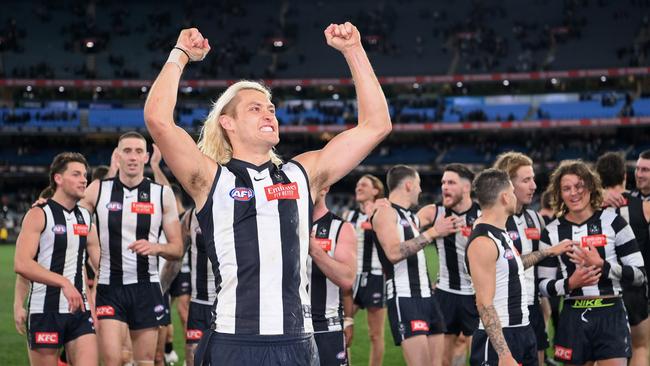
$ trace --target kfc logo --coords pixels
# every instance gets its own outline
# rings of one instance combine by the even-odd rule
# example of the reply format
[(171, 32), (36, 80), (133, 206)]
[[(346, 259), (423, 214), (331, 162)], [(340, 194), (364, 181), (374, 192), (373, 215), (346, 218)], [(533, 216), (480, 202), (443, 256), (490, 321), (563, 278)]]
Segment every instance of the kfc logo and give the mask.
[(554, 354), (556, 358), (561, 359), (566, 361), (570, 361), (572, 358), (572, 349), (559, 346), (555, 345), (555, 352)]
[(38, 344), (58, 344), (58, 333), (56, 332), (36, 332), (35, 335), (35, 343)]
[(115, 314), (115, 309), (111, 306), (108, 305), (104, 306), (98, 306), (96, 309), (96, 311), (97, 317), (106, 316), (114, 316)]
[(412, 321), (411, 322), (411, 330), (412, 332), (421, 331), (429, 331), (429, 326), (427, 322), (423, 320), (414, 320)]
[(200, 340), (203, 334), (201, 330), (195, 329), (188, 329), (186, 332), (186, 339), (189, 340)]

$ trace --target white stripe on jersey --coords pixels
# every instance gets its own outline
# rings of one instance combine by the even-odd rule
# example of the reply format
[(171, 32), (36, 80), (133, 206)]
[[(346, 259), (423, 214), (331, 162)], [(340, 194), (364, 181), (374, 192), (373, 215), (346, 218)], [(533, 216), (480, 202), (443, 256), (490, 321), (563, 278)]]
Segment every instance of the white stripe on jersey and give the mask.
[[(370, 273), (376, 275), (383, 275), (382, 267), (378, 256), (377, 249), (372, 242), (372, 236), (371, 234), (367, 241), (366, 235), (371, 230), (368, 216), (359, 210), (351, 210), (348, 214), (345, 220), (353, 224), (357, 239), (357, 276), (364, 272), (364, 268), (370, 268)], [(366, 249), (370, 251), (370, 253), (366, 253)]]
[[(200, 244), (197, 239), (199, 239), (202, 232), (195, 214), (195, 210), (191, 209), (190, 226), (189, 228), (191, 240), (190, 248), (189, 252), (191, 284), (191, 301), (202, 304), (212, 306), (217, 298), (217, 294), (214, 274), (212, 270), (212, 263), (206, 252), (205, 241), (202, 237)], [(199, 261), (203, 262), (200, 265)], [(202, 247), (199, 249), (198, 245)]]
[[(86, 285), (84, 274), (77, 271), (84, 271), (83, 266), (86, 257), (85, 242), (81, 243), (81, 236), (75, 233), (75, 225), (86, 225), (88, 233), (90, 230), (91, 220), (89, 212), (84, 208), (76, 206), (82, 217), (77, 217), (75, 210), (67, 211), (59, 204), (53, 200), (49, 200), (41, 207), (45, 215), (45, 226), (40, 236), (36, 260), (43, 268), (60, 274), (71, 282), (77, 288), (84, 298), (85, 307), (89, 309), (85, 291)], [(61, 313), (69, 313), (69, 303), (59, 288), (54, 288), (55, 292), (48, 295), (48, 288), (54, 287), (32, 281), (29, 302), (29, 313), (33, 314), (53, 311)], [(84, 247), (81, 258), (79, 258), (80, 244)], [(80, 275), (81, 283), (76, 285), (75, 281)], [(65, 253), (61, 253), (62, 245), (65, 245)]]
[[(544, 227), (543, 222), (535, 211), (530, 209), (525, 209), (525, 214), (523, 211), (518, 215), (514, 214), (509, 217), (506, 226), (511, 240), (516, 241), (518, 240), (521, 245), (520, 255), (524, 255), (529, 254), (538, 249), (539, 244), (535, 245), (533, 241), (536, 240), (538, 244), (540, 239), (535, 239), (530, 238), (526, 230), (530, 228), (526, 215), (533, 221), (530, 223), (537, 231), (536, 235), (540, 235)], [(536, 271), (537, 266), (532, 266), (524, 270), (526, 279), (527, 301), (527, 305), (533, 305), (537, 296)], [(511, 223), (515, 224), (516, 230), (510, 226)]]
[[(144, 186), (145, 181), (131, 190), (123, 186), (121, 194), (123, 198), (121, 202), (112, 201), (112, 193), (114, 184), (119, 178), (110, 179), (101, 181), (100, 191), (96, 206), (96, 214), (98, 221), (98, 231), (101, 248), (100, 267), (98, 283), (105, 285), (113, 284), (112, 278), (124, 285), (138, 283), (137, 254), (128, 249), (129, 245), (136, 241), (136, 232), (138, 224), (138, 218), (137, 207), (137, 202), (150, 200), (153, 207), (153, 214), (147, 214), (150, 218), (150, 222), (147, 240), (156, 243), (162, 230), (163, 207), (162, 196), (163, 186), (150, 181), (150, 193), (140, 191), (139, 187)], [(148, 256), (148, 266), (146, 278), (146, 282), (159, 282), (157, 263), (158, 259), (156, 256)], [(119, 234), (109, 228), (109, 213), (118, 211), (121, 213), (121, 230)], [(114, 258), (112, 266), (111, 249), (115, 254), (119, 250), (121, 258)], [(114, 240), (113, 248), (111, 244), (111, 236), (117, 236)], [(114, 270), (120, 260), (121, 264), (118, 270)], [(150, 196), (143, 198), (143, 194)], [(117, 278), (121, 277), (121, 281)]]

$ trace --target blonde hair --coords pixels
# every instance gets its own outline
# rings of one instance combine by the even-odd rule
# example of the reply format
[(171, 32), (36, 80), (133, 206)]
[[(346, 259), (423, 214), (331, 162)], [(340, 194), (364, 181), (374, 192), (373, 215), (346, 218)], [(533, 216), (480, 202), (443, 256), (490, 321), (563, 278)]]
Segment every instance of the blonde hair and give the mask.
[[(212, 108), (205, 121), (200, 133), (199, 139), (197, 144), (199, 148), (204, 154), (213, 159), (219, 164), (226, 164), (232, 159), (233, 149), (226, 132), (220, 124), (218, 120), (221, 115), (229, 115), (236, 118), (235, 106), (236, 98), (239, 91), (244, 90), (256, 90), (263, 93), (271, 101), (271, 92), (267, 87), (258, 82), (245, 80), (241, 80), (226, 89), (213, 104)], [(272, 163), (279, 166), (283, 162), (272, 148), (269, 153), (269, 157)]]
[(532, 166), (533, 162), (531, 158), (519, 152), (509, 151), (510, 152), (505, 152), (499, 155), (494, 163), (493, 168), (505, 171), (509, 176), (511, 180), (515, 178), (519, 169), (524, 166)]

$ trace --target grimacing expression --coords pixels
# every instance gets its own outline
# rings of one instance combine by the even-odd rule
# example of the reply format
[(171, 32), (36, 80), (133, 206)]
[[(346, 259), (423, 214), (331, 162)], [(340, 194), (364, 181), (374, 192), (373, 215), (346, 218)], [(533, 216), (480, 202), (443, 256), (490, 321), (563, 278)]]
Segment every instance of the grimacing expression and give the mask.
[(135, 177), (144, 173), (144, 167), (150, 158), (146, 147), (146, 142), (141, 139), (128, 137), (121, 140), (118, 144), (118, 151), (119, 169), (129, 177)]
[(519, 203), (523, 205), (527, 205), (531, 203), (535, 192), (537, 187), (535, 181), (535, 175), (532, 166), (521, 166), (517, 171), (515, 176), (512, 180), (515, 195)]
[(577, 213), (589, 208), (590, 206), (591, 192), (587, 189), (583, 180), (575, 174), (564, 174), (560, 180), (560, 184), (561, 198), (570, 213), (571, 212)]
[(231, 128), (241, 143), (262, 144), (270, 149), (279, 143), (279, 128), (277, 119), (275, 113), (275, 107), (263, 92), (252, 89), (245, 89), (239, 91), (233, 101), (236, 102), (235, 109), (234, 123)]
[(79, 162), (67, 162), (66, 168), (62, 173), (58, 173), (53, 176), (57, 185), (57, 189), (61, 189), (65, 194), (77, 200), (82, 199), (85, 195), (85, 191), (87, 184), (87, 173), (85, 165)]

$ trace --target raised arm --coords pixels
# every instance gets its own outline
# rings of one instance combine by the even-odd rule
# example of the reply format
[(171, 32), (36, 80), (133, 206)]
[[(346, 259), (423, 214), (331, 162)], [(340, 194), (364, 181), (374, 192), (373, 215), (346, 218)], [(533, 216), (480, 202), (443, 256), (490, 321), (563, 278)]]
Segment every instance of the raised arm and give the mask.
[(342, 53), (350, 69), (356, 90), (358, 102), (358, 125), (336, 136), (321, 150), (308, 152), (295, 157), (306, 169), (312, 185), (312, 191), (318, 191), (323, 187), (331, 185), (346, 175), (362, 161), (388, 134), (391, 130), (391, 122), (386, 99), (368, 58), (362, 46), (360, 35), (356, 27), (350, 23), (337, 25), (332, 24), (324, 31), (326, 40), (329, 45)]
[(207, 199), (208, 192), (217, 170), (217, 164), (201, 152), (192, 138), (186, 131), (174, 124), (173, 113), (177, 100), (177, 95), (180, 79), (184, 68), (189, 61), (188, 54), (195, 61), (202, 60), (210, 49), (209, 43), (196, 28), (182, 30), (177, 41), (177, 46), (185, 51), (174, 48), (150, 90), (144, 108), (144, 118), (148, 130), (173, 174), (186, 191), (194, 200), (197, 207), (201, 208)]
[(496, 260), (498, 253), (495, 243), (490, 239), (486, 237), (478, 237), (471, 242), (467, 250), (467, 255), (472, 282), (476, 291), (476, 303), (481, 321), (491, 343), (499, 358), (499, 365), (515, 365), (517, 364), (513, 357), (505, 340), (499, 318), (493, 303), (496, 286)]
[(162, 158), (160, 150), (154, 143), (152, 146), (153, 151), (151, 155), (149, 163), (154, 175), (154, 180), (155, 182), (165, 186), (172, 186), (164, 173), (161, 168), (160, 165)]

